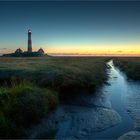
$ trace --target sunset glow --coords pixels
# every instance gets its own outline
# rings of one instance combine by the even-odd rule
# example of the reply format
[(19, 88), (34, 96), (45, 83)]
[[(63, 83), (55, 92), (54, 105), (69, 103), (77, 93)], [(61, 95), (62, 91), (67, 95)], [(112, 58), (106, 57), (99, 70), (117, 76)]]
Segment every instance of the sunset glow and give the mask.
[(82, 2), (61, 2), (57, 1), (53, 2), (47, 1), (41, 2), (16, 2), (13, 4), (7, 1), (8, 2), (1, 2), (0, 7), (0, 12), (1, 20), (0, 25), (1, 29), (0, 36), (0, 54), (9, 53), (14, 52), (18, 47), (25, 51), (27, 50), (27, 30), (30, 29), (32, 30), (32, 42), (34, 51), (38, 50), (38, 48), (42, 48), (50, 55), (116, 55), (127, 56), (125, 55), (134, 56), (140, 56), (140, 14), (140, 2), (120, 2), (122, 1), (114, 2), (91, 1), (89, 2), (84, 1)]
[(46, 49), (44, 50), (48, 53), (53, 54), (57, 54), (57, 55), (61, 54), (78, 55), (126, 55), (139, 56), (140, 54), (140, 44), (134, 44), (118, 45), (114, 44), (108, 45), (96, 45), (98, 44), (94, 45), (95, 44), (91, 45), (84, 45), (80, 44), (82, 45), (77, 46), (79, 45), (74, 45), (54, 46), (49, 47)]

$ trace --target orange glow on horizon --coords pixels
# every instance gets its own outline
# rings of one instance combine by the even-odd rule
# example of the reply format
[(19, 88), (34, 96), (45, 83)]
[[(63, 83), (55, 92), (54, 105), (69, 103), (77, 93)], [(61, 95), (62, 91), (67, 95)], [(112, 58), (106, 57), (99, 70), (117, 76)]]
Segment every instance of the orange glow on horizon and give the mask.
[(53, 54), (57, 54), (60, 55), (58, 54), (70, 55), (68, 54), (75, 55), (119, 55), (140, 56), (140, 44), (127, 44), (125, 45), (99, 45), (101, 46), (97, 45), (83, 45), (77, 46), (79, 45), (74, 45), (70, 46), (70, 45), (55, 46), (51, 46), (45, 49), (46, 54), (47, 53)]
[[(43, 48), (46, 53), (54, 55), (92, 55), (103, 56), (112, 55), (117, 56), (115, 55), (128, 56), (140, 56), (140, 44), (132, 43), (133, 44), (128, 43), (130, 44), (121, 44), (123, 45), (117, 44), (83, 44), (79, 45), (79, 44), (72, 45), (68, 44), (56, 45), (49, 45), (33, 46), (33, 51), (37, 51), (40, 47)], [(7, 49), (0, 52), (1, 53), (9, 53), (13, 52), (18, 48), (13, 48), (11, 49)], [(25, 48), (21, 47), (22, 50), (25, 51), (26, 51), (26, 46)]]

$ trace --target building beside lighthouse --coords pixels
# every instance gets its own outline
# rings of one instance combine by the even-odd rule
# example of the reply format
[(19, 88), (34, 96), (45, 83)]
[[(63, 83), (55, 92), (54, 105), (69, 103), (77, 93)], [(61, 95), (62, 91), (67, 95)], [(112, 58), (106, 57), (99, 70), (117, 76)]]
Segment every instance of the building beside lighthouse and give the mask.
[(28, 33), (27, 47), (27, 51), (24, 51), (20, 48), (17, 49), (14, 53), (6, 54), (2, 55), (4, 56), (19, 57), (35, 57), (44, 56), (44, 54), (45, 54), (43, 49), (41, 48), (37, 51), (33, 51), (32, 44), (32, 32), (29, 28)]

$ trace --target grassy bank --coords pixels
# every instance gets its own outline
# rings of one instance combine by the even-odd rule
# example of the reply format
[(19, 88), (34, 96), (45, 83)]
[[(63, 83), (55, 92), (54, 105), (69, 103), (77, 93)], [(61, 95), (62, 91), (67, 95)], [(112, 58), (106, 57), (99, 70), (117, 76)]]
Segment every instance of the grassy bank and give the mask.
[(41, 58), (0, 58), (0, 80), (3, 84), (3, 81), (8, 80), (12, 76), (18, 77), (16, 78), (19, 79), (24, 79), (35, 82), (38, 85), (44, 87), (48, 87), (62, 93), (70, 92), (70, 94), (80, 89), (85, 89), (92, 90), (92, 91), (105, 82), (106, 78), (107, 78), (106, 71), (105, 72), (106, 67), (105, 62), (107, 58), (101, 57), (43, 57)]
[(56, 92), (44, 88), (40, 88), (36, 86), (35, 85), (25, 81), (19, 84), (15, 82), (12, 81), (12, 86), (8, 87), (1, 87), (0, 90), (0, 138), (21, 138), (22, 135), (26, 136), (26, 131), (33, 125), (34, 125), (40, 121), (42, 117), (47, 117), (50, 111), (51, 111), (56, 108), (56, 107), (58, 103), (58, 96)]
[(114, 58), (114, 64), (118, 67), (123, 71), (125, 72), (129, 79), (130, 78), (134, 80), (140, 80), (140, 57), (134, 57), (136, 58), (132, 57), (134, 58), (130, 57), (124, 57), (122, 58)]
[(107, 78), (106, 69), (106, 65), (105, 63), (108, 58), (100, 57), (41, 57), (39, 58), (0, 58), (0, 81), (1, 85), (0, 90), (0, 138), (20, 138), (23, 134), (26, 138), (26, 132), (28, 132), (29, 128), (39, 122), (43, 117), (47, 117), (50, 112), (57, 107), (58, 102), (67, 99), (73, 99), (74, 96), (80, 94), (76, 94), (81, 90), (94, 91), (99, 87), (105, 82)]

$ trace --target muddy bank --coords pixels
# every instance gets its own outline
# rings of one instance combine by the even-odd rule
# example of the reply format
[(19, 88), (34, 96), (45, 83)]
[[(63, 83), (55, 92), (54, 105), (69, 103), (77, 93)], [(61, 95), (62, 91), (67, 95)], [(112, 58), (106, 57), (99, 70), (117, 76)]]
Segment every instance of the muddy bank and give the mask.
[(134, 126), (135, 130), (136, 130), (140, 131), (140, 82), (129, 81), (128, 83), (127, 81), (127, 94), (125, 95), (126, 97), (125, 103), (126, 109), (128, 113), (132, 118), (134, 121)]
[[(134, 131), (131, 131), (126, 133), (119, 138), (119, 140), (139, 140), (140, 138), (140, 85), (139, 87), (140, 83), (139, 82), (129, 81), (128, 84), (130, 86), (127, 86), (127, 94), (124, 96), (126, 97), (125, 104), (126, 109), (129, 115), (130, 115), (134, 122)], [(138, 88), (135, 88), (136, 87)]]
[(127, 133), (120, 137), (118, 140), (139, 140), (140, 138), (140, 132), (138, 131), (131, 131)]
[(62, 105), (53, 113), (52, 113), (47, 121), (45, 120), (38, 126), (33, 130), (35, 132), (29, 137), (34, 138), (39, 137), (39, 136), (44, 134), (42, 133), (47, 133), (51, 130), (57, 130), (57, 132), (55, 138), (59, 138), (57, 139), (64, 138), (87, 138), (92, 135), (92, 133), (96, 131), (100, 131), (120, 123), (121, 119), (117, 112), (113, 110), (108, 108), (98, 107), (91, 108), (87, 107), (74, 106), (70, 105)]

